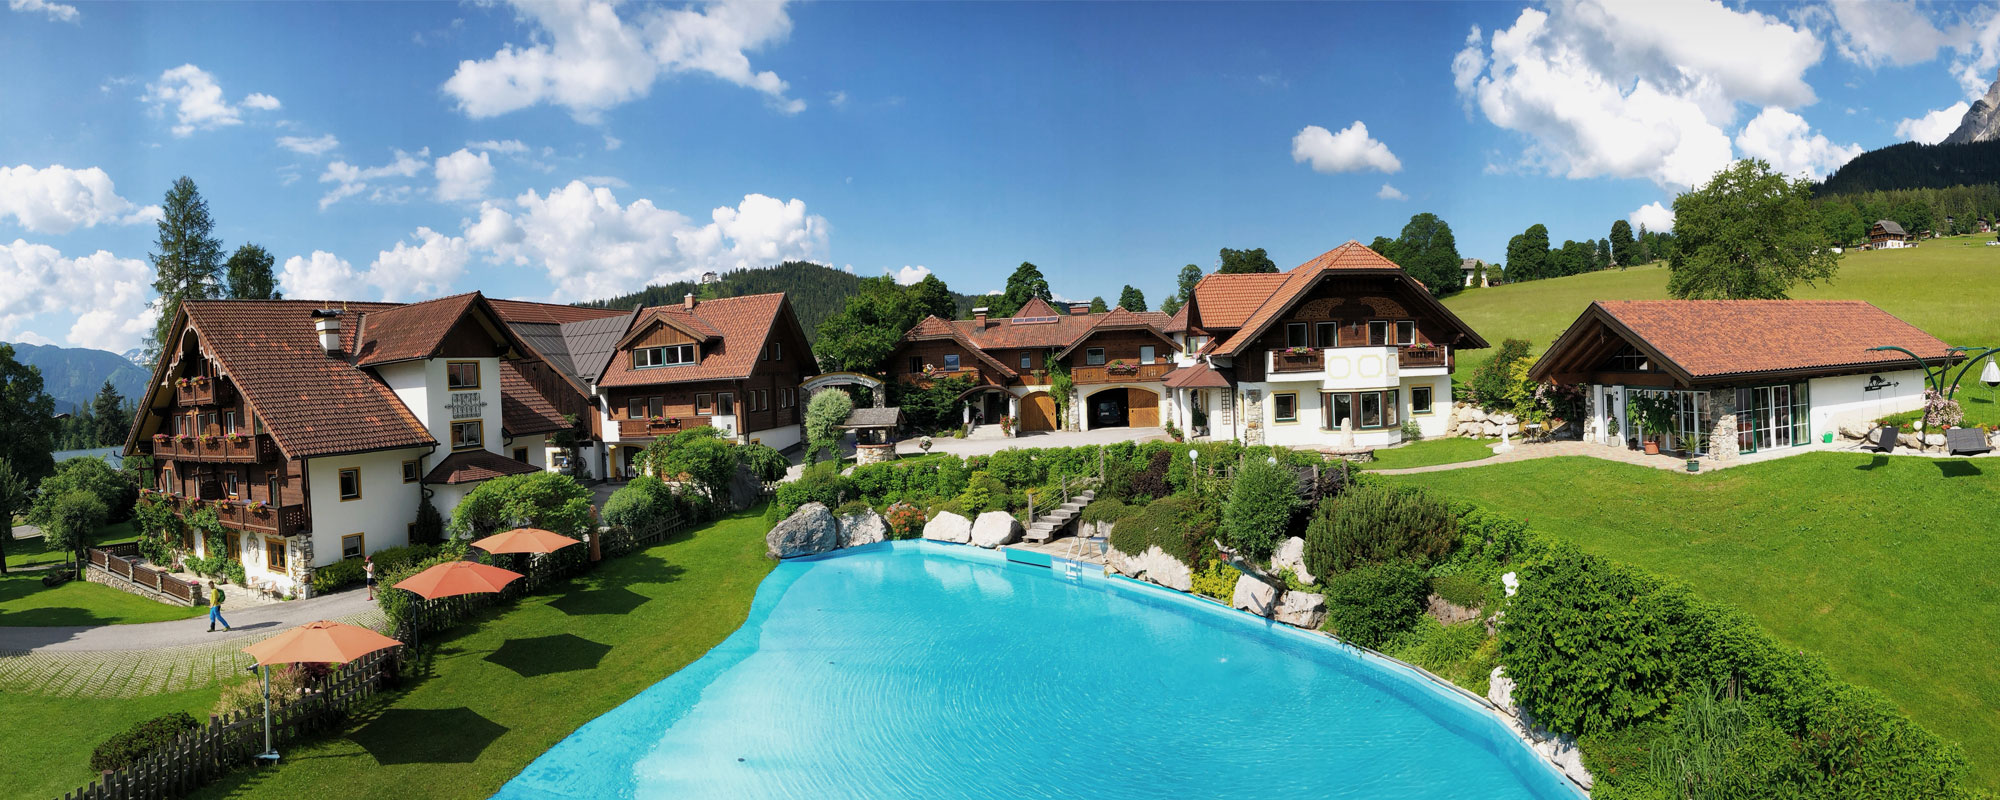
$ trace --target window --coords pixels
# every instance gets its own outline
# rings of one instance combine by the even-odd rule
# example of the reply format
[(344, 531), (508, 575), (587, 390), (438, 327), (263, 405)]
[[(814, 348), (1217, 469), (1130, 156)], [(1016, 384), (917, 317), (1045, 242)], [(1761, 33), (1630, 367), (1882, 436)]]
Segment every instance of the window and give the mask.
[(420, 460), (409, 460), (402, 462), (402, 478), (404, 483), (413, 483), (417, 482), (421, 479)]
[(1368, 345), (1373, 346), (1382, 346), (1388, 344), (1388, 322), (1381, 320), (1368, 321)]
[(780, 342), (774, 341), (770, 344), (771, 356), (771, 360), (778, 361), (782, 361), (782, 348)]
[(456, 421), (451, 424), (451, 446), (453, 450), (477, 449), (483, 446), (483, 422), (478, 420)]
[(1396, 322), (1397, 330), (1397, 344), (1405, 346), (1415, 344), (1416, 340), (1416, 325), (1414, 321), (1405, 320)]
[(782, 388), (781, 393), (780, 402), (781, 408), (789, 408), (793, 406), (795, 389), (791, 388)]
[(1022, 352), (1019, 359), (1020, 365), (1020, 369), (1025, 370), (1032, 370), (1032, 355), (1028, 352)]
[(1359, 422), (1360, 427), (1369, 428), (1381, 427), (1382, 423), (1382, 411), (1381, 394), (1374, 392), (1360, 393), (1360, 400), (1361, 414)]
[(267, 502), (274, 506), (279, 505), (281, 498), (281, 492), (284, 482), (283, 478), (278, 472), (274, 471), (267, 476)]
[(648, 399), (648, 417), (655, 419), (661, 419), (665, 417), (664, 412), (663, 397), (659, 396), (655, 396)]
[(202, 429), (203, 433), (210, 433), (219, 430), (219, 415), (213, 411), (203, 415), (203, 425)]
[(1352, 419), (1356, 429), (1391, 428), (1399, 426), (1399, 403), (1400, 393), (1397, 389), (1388, 391), (1322, 394), (1322, 403), (1328, 408), (1325, 424), (1328, 430), (1340, 430), (1342, 419)]
[(955, 371), (960, 369), (961, 362), (959, 354), (946, 354), (944, 357), (944, 369), (951, 371)]
[(767, 344), (760, 349), (759, 361), (769, 361), (771, 357), (771, 345)]
[(1308, 324), (1300, 322), (1286, 324), (1286, 347), (1305, 347), (1309, 345), (1308, 336)]
[(1341, 393), (1332, 396), (1332, 413), (1328, 423), (1329, 428), (1335, 430), (1341, 430), (1344, 422), (1354, 418), (1353, 409), (1353, 398), (1351, 394)]
[(241, 496), (240, 491), (239, 476), (234, 472), (224, 475), (225, 489), (228, 497), (232, 499), (240, 499)]
[(769, 391), (766, 389), (758, 389), (757, 392), (758, 405), (760, 410), (769, 411), (771, 407), (769, 397)]
[(1106, 364), (1105, 349), (1100, 347), (1086, 348), (1086, 365), (1093, 366), (1100, 366)]
[(160, 472), (160, 484), (158, 488), (162, 491), (171, 492), (175, 489), (174, 473), (172, 467), (165, 467)]
[(628, 419), (636, 420), (643, 419), (646, 415), (646, 402), (644, 398), (633, 398), (628, 401)]
[(1155, 347), (1150, 345), (1145, 345), (1140, 347), (1140, 351), (1139, 360), (1141, 364), (1154, 364), (1156, 358)]
[(514, 460), (524, 463), (529, 463), (529, 450), (526, 448), (515, 448), (512, 452), (512, 456)]
[(1337, 347), (1337, 338), (1338, 324), (1331, 322), (1322, 322), (1315, 325), (1316, 338), (1315, 345), (1320, 348), (1330, 348)]
[(1428, 386), (1418, 386), (1412, 388), (1411, 414), (1429, 414), (1433, 412), (1433, 388)]
[(449, 390), (475, 390), (480, 388), (480, 376), (479, 363), (475, 361), (449, 361), (446, 366), (447, 378), (447, 386)]
[(342, 501), (360, 499), (362, 495), (360, 472), (359, 468), (347, 468), (339, 470), (339, 496)]
[(698, 415), (709, 415), (713, 413), (711, 395), (705, 393), (695, 394), (695, 413)]
[(907, 372), (913, 374), (920, 374), (923, 370), (923, 364), (921, 356), (908, 356)]
[(265, 548), (266, 569), (271, 572), (283, 574), (287, 571), (286, 550), (286, 542), (282, 539), (265, 539)]
[(1622, 348), (1610, 358), (1607, 364), (1608, 369), (1612, 371), (1637, 372), (1646, 372), (1651, 371), (1649, 358), (1635, 348), (1628, 344)]
[(260, 435), (268, 432), (262, 419), (261, 416), (252, 415), (252, 419), (253, 432)]
[(715, 413), (719, 415), (733, 415), (736, 413), (735, 408), (735, 399), (733, 393), (725, 392), (716, 394), (716, 409)]
[(365, 535), (361, 533), (356, 533), (341, 536), (341, 550), (343, 559), (361, 559), (365, 554)]
[(236, 433), (237, 427), (237, 412), (232, 410), (223, 413), (223, 433), (228, 434), (232, 434)]
[(695, 362), (694, 348), (692, 344), (676, 345), (638, 349), (633, 352), (633, 368), (648, 368), (691, 364)]
[(1297, 393), (1279, 393), (1272, 395), (1275, 421), (1282, 423), (1297, 422)]

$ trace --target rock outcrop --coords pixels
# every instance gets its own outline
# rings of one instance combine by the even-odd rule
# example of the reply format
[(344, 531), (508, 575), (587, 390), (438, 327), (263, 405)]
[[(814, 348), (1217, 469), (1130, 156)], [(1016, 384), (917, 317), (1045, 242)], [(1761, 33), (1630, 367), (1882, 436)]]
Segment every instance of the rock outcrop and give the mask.
[(872, 509), (857, 513), (845, 515), (838, 518), (839, 532), (839, 546), (843, 548), (860, 546), (885, 541), (888, 537), (888, 530), (886, 522), (880, 514)]
[(1944, 144), (1963, 144), (1990, 141), (2000, 137), (2000, 80), (1996, 80), (1985, 95), (1974, 102), (1962, 118), (1957, 128), (1940, 143)]
[(1285, 591), (1281, 597), (1273, 618), (1280, 622), (1310, 630), (1316, 630), (1323, 624), (1326, 614), (1324, 598), (1321, 594), (1293, 591)]
[(940, 512), (937, 516), (926, 523), (923, 532), (923, 539), (961, 544), (970, 542), (972, 522), (964, 517), (953, 512)]
[(1192, 575), (1189, 567), (1156, 546), (1151, 546), (1139, 555), (1126, 554), (1113, 548), (1107, 552), (1107, 564), (1114, 572), (1132, 578), (1146, 581), (1184, 592), (1192, 591)]
[(1303, 556), (1305, 541), (1302, 537), (1290, 537), (1280, 544), (1273, 556), (1272, 565), (1273, 570), (1290, 570), (1299, 580), (1307, 585), (1316, 585), (1316, 579), (1306, 567)]
[(1232, 597), (1232, 607), (1268, 618), (1272, 616), (1277, 609), (1278, 591), (1268, 584), (1247, 575), (1239, 575)]
[(1005, 511), (989, 511), (979, 515), (972, 525), (969, 536), (970, 543), (980, 547), (991, 549), (1020, 540), (1024, 530), (1018, 520)]
[(1442, 624), (1449, 625), (1474, 619), (1479, 616), (1479, 609), (1459, 606), (1448, 601), (1436, 594), (1431, 594), (1427, 597), (1426, 612)]
[(823, 503), (813, 502), (802, 506), (792, 515), (771, 528), (767, 535), (767, 555), (774, 558), (789, 558), (827, 552), (840, 546), (839, 524)]

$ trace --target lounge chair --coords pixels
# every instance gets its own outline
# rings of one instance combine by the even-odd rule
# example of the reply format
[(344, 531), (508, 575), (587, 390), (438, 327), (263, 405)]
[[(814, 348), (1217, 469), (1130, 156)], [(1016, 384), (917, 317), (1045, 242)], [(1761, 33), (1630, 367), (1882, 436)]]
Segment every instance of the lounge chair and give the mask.
[(1992, 452), (1992, 447), (1984, 430), (1976, 428), (1954, 428), (1946, 431), (1946, 443), (1948, 452), (1952, 455), (1978, 455)]
[(1870, 434), (1866, 448), (1885, 453), (1889, 453), (1893, 451), (1898, 441), (1899, 429), (1893, 426), (1882, 426)]

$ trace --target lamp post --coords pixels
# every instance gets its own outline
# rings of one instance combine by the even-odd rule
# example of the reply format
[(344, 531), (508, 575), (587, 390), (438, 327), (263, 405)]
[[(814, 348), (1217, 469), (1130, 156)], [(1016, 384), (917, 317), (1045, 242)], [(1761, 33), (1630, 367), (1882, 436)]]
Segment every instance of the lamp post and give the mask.
[(1200, 491), (1200, 476), (1198, 467), (1199, 451), (1191, 447), (1188, 452), (1191, 466), (1190, 473), (1190, 479), (1194, 486), (1195, 492), (1198, 496)]
[[(2000, 347), (1946, 347), (1945, 362), (1933, 369), (1928, 361), (1902, 346), (1884, 345), (1867, 349), (1872, 352), (1894, 351), (1903, 353), (1915, 361), (1925, 375), (1926, 387), (1935, 390), (1941, 398), (1950, 399), (1967, 373), (1982, 360), (1988, 359), (2000, 352)], [(1981, 380), (1989, 385), (2000, 384), (2000, 368), (1987, 361), (1987, 369), (1981, 374)], [(1920, 438), (1928, 428), (1928, 413), (1920, 412), (1917, 427)], [(1951, 375), (1951, 360), (1954, 356), (1964, 358), (1955, 377)]]

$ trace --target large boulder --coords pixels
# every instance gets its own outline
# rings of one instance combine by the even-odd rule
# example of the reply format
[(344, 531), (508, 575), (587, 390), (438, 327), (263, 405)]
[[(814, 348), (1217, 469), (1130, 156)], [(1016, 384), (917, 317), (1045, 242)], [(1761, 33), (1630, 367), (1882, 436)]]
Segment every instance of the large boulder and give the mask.
[(1303, 558), (1305, 540), (1300, 537), (1290, 537), (1280, 544), (1273, 556), (1272, 564), (1273, 570), (1290, 570), (1305, 585), (1316, 585), (1316, 580), (1306, 567)]
[(838, 518), (839, 528), (839, 548), (853, 547), (885, 541), (888, 537), (887, 523), (882, 516), (871, 508), (859, 513), (844, 515)]
[(1518, 710), (1512, 698), (1515, 682), (1505, 675), (1504, 666), (1495, 666), (1490, 675), (1487, 699), (1495, 705), (1511, 715), (1518, 715)]
[(1277, 608), (1278, 593), (1275, 588), (1264, 582), (1246, 575), (1239, 575), (1232, 597), (1232, 607), (1265, 617), (1271, 617)]
[(1146, 551), (1135, 556), (1111, 548), (1107, 554), (1107, 564), (1113, 571), (1131, 578), (1149, 581), (1159, 585), (1185, 592), (1192, 591), (1192, 574), (1188, 566), (1156, 546), (1149, 546)]
[(942, 512), (926, 523), (923, 532), (923, 538), (936, 541), (965, 544), (969, 542), (971, 537), (972, 522), (959, 514), (946, 511)]
[(1309, 630), (1318, 629), (1325, 621), (1326, 611), (1323, 595), (1297, 591), (1286, 591), (1282, 595), (1274, 616), (1277, 621)]
[(740, 465), (728, 485), (729, 499), (729, 506), (736, 512), (747, 510), (761, 499), (763, 487), (761, 482), (748, 466)]
[(1456, 605), (1433, 593), (1428, 596), (1426, 612), (1442, 624), (1449, 625), (1474, 619), (1479, 616), (1479, 609), (1471, 608)]
[(970, 543), (980, 547), (991, 549), (1020, 540), (1024, 530), (1019, 521), (1005, 511), (989, 511), (979, 515), (972, 525), (970, 533)]
[(838, 548), (840, 539), (838, 522), (823, 503), (813, 502), (802, 506), (792, 515), (771, 528), (767, 535), (767, 554), (774, 558), (787, 558), (822, 553)]

